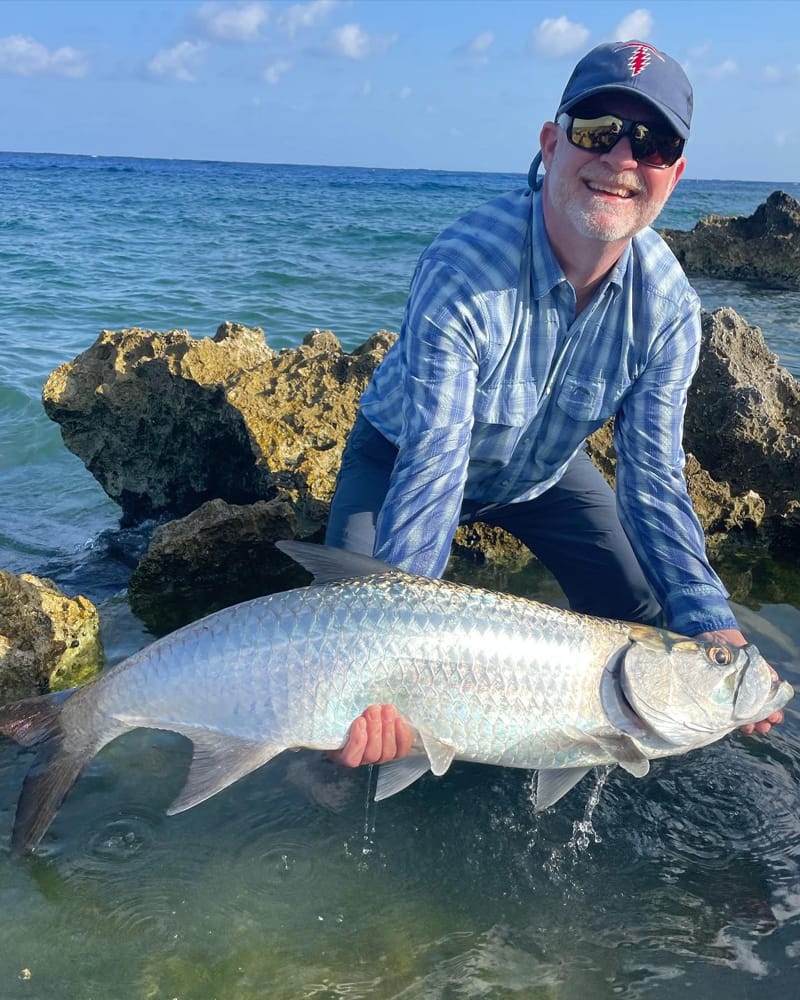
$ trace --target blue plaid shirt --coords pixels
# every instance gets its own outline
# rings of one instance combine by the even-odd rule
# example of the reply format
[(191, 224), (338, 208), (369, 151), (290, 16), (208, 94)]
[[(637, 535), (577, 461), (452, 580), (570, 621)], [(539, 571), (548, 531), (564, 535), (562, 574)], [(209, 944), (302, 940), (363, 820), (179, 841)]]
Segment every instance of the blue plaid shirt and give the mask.
[(682, 429), (687, 390), (698, 362), (700, 339), (699, 300), (672, 254), (652, 228), (638, 233), (588, 305), (577, 317), (575, 293), (551, 250), (544, 225), (540, 196), (525, 189), (497, 198), (471, 212), (443, 232), (422, 255), (413, 278), (401, 335), (377, 370), (361, 401), (362, 414), (399, 449), (387, 497), (378, 519), (375, 555), (411, 571), (437, 577), (444, 571), (463, 498), (486, 504), (531, 500), (556, 483), (589, 434), (616, 413), (614, 439), (617, 457), (616, 490), (620, 518), (672, 629), (685, 634), (735, 626), (722, 583), (706, 561), (704, 534), (690, 503), (683, 475)]

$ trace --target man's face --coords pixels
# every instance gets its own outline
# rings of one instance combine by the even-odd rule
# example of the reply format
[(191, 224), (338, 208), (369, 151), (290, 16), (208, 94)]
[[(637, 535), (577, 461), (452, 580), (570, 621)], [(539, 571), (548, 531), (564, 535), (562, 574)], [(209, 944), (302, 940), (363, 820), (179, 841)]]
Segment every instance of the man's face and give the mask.
[[(657, 168), (638, 163), (632, 156), (629, 138), (625, 136), (607, 153), (595, 153), (572, 146), (563, 128), (547, 122), (541, 132), (542, 159), (547, 172), (544, 184), (548, 229), (557, 229), (550, 235), (568, 237), (578, 235), (605, 242), (625, 241), (651, 223), (660, 212), (684, 170), (685, 162), (682, 156), (671, 168)], [(598, 99), (587, 109), (581, 108), (583, 116), (609, 114), (644, 122), (657, 123), (660, 117), (644, 102), (624, 94), (610, 94)]]

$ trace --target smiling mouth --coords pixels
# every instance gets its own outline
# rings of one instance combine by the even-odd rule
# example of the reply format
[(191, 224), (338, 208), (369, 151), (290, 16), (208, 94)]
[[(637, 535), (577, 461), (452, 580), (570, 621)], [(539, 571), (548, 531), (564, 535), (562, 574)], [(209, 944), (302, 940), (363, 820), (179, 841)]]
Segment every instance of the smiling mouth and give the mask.
[(593, 193), (625, 199), (629, 199), (639, 193), (629, 188), (587, 180), (586, 185)]

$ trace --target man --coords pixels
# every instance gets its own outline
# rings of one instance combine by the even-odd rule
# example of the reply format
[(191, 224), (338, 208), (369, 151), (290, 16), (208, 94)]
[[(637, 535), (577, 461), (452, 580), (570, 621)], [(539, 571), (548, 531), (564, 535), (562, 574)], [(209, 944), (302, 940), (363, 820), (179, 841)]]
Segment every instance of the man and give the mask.
[[(447, 228), (422, 255), (412, 281), (402, 332), (368, 386), (345, 451), (329, 522), (327, 543), (372, 555), (416, 573), (442, 575), (456, 525), (478, 520), (502, 526), (522, 540), (555, 575), (575, 611), (665, 626), (683, 634), (720, 637), (737, 646), (746, 642), (726, 602), (727, 593), (706, 559), (704, 535), (691, 506), (683, 476), (682, 430), (687, 391), (697, 365), (700, 341), (699, 301), (675, 259), (651, 226), (684, 171), (692, 108), (692, 87), (678, 63), (648, 44), (632, 41), (600, 45), (578, 61), (552, 121), (544, 124), (527, 188), (493, 200)], [(371, 706), (353, 725), (339, 759), (343, 764), (380, 763), (408, 753), (412, 734), (393, 706)], [(583, 449), (587, 436), (615, 414), (616, 498)], [(782, 717), (778, 713), (747, 731), (765, 732)]]

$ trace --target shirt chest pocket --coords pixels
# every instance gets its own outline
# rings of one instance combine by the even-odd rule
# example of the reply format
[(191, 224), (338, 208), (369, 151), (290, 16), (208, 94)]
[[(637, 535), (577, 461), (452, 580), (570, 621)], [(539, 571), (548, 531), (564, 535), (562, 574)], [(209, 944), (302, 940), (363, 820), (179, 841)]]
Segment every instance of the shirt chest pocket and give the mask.
[(528, 423), (536, 412), (538, 396), (536, 384), (533, 380), (505, 382), (476, 387), (474, 405), (475, 418), (478, 423), (520, 427)]
[(559, 408), (576, 421), (602, 423), (619, 409), (620, 404), (630, 386), (630, 381), (626, 377), (610, 380), (598, 376), (590, 377), (568, 372), (559, 388), (556, 401)]

